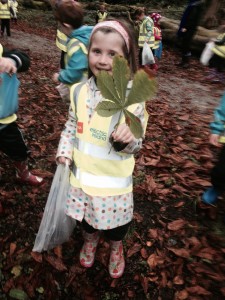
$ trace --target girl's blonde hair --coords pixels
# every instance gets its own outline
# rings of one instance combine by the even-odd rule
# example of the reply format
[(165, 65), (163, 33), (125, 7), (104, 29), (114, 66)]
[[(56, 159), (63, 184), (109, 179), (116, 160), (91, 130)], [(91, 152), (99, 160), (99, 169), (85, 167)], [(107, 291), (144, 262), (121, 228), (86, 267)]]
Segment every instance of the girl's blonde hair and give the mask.
[[(116, 29), (111, 27), (107, 25), (107, 21), (113, 21), (118, 22), (120, 26), (122, 26), (128, 36), (129, 44), (127, 48), (126, 44), (124, 40), (123, 48), (122, 48), (124, 56), (127, 60), (130, 67), (131, 73), (132, 75), (137, 71), (138, 67), (138, 63), (137, 55), (138, 51), (137, 44), (134, 38), (134, 32), (132, 27), (128, 22), (123, 19), (121, 19), (107, 18), (104, 23), (106, 24), (106, 26), (101, 26), (99, 29), (98, 27), (95, 31), (95, 26), (93, 29), (93, 33), (90, 39), (89, 48), (90, 49), (91, 47), (93, 38), (96, 33), (100, 31), (104, 33), (104, 34), (113, 33), (111, 32), (116, 33), (115, 32), (121, 35), (121, 32), (117, 31)], [(93, 74), (90, 69), (89, 67), (88, 69), (89, 78), (94, 75)], [(125, 40), (124, 36), (123, 39)]]

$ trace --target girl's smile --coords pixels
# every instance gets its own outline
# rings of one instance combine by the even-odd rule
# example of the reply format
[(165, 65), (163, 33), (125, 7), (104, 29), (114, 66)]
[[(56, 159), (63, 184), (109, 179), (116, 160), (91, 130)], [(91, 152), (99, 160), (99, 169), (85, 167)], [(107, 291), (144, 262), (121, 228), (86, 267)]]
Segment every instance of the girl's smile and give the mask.
[(119, 33), (113, 32), (108, 33), (104, 33), (100, 31), (98, 31), (92, 36), (92, 41), (89, 52), (89, 66), (91, 70), (95, 77), (97, 75), (99, 71), (108, 71), (110, 74), (112, 71), (112, 65), (114, 56), (117, 55), (124, 57), (123, 48), (125, 43), (122, 37)]

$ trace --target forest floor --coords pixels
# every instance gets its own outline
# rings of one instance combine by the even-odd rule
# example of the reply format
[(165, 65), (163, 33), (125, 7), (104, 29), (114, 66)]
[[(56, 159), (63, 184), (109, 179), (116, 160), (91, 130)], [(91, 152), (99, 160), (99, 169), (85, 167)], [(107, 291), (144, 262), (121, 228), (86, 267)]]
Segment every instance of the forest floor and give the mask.
[(175, 47), (164, 45), (163, 55), (157, 75), (158, 87), (157, 95), (147, 105), (149, 120), (143, 149), (136, 155), (136, 166), (134, 174), (134, 195), (135, 203), (134, 220), (124, 244), (126, 256), (126, 267), (124, 275), (121, 279), (111, 279), (107, 270), (109, 246), (107, 241), (101, 240), (97, 252), (96, 261), (93, 267), (86, 270), (79, 265), (79, 253), (82, 243), (81, 228), (77, 226), (69, 242), (64, 244), (62, 248), (39, 255), (32, 253), (35, 236), (38, 230), (56, 166), (55, 156), (60, 134), (67, 117), (68, 103), (62, 102), (51, 79), (53, 73), (58, 70), (60, 53), (55, 45), (55, 31), (54, 22), (49, 23), (46, 13), (36, 13), (31, 11), (29, 19), (19, 21), (17, 26), (12, 25), (12, 37), (0, 39), (3, 46), (10, 48), (16, 47), (28, 53), (31, 59), (31, 67), (29, 71), (19, 75), (21, 81), (20, 92), (20, 107), (18, 115), (18, 123), (31, 150), (30, 166), (37, 175), (42, 175), (46, 182), (41, 188), (21, 186), (15, 182), (15, 175), (11, 162), (0, 153), (0, 170), (2, 174), (0, 184), (0, 299), (41, 299), (52, 300), (79, 299), (90, 300), (94, 299), (111, 300), (123, 299), (180, 300), (219, 300), (225, 298), (225, 264), (224, 259), (225, 249), (224, 198), (219, 201), (217, 207), (209, 207), (201, 204), (201, 194), (210, 183), (210, 171), (219, 150), (209, 145), (209, 124), (213, 117), (213, 111), (218, 104), (224, 91), (224, 84), (207, 83), (204, 79), (207, 73), (207, 68), (200, 65), (198, 57), (192, 57), (190, 69), (182, 69), (175, 65), (179, 60), (179, 51)]

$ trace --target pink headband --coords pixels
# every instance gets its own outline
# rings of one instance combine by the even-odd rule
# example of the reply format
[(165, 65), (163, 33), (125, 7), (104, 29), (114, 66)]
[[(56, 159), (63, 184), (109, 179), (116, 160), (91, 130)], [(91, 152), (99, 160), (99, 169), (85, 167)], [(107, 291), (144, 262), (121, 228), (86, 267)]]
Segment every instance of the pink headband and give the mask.
[(129, 37), (126, 31), (121, 24), (117, 21), (112, 21), (108, 20), (110, 21), (104, 21), (100, 22), (96, 25), (94, 27), (91, 36), (92, 36), (94, 32), (98, 29), (103, 27), (107, 27), (115, 29), (123, 38), (127, 47), (129, 53), (130, 48), (129, 45)]

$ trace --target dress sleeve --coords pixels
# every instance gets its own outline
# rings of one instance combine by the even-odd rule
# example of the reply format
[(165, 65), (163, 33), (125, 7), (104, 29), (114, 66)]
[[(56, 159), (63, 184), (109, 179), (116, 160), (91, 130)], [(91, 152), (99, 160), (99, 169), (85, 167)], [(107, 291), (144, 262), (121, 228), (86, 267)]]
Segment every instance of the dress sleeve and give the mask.
[(69, 112), (69, 116), (64, 129), (61, 134), (60, 140), (57, 152), (56, 158), (60, 156), (66, 157), (72, 160), (73, 151), (74, 145), (76, 138), (75, 136), (76, 132), (77, 120), (76, 116), (70, 105)]

